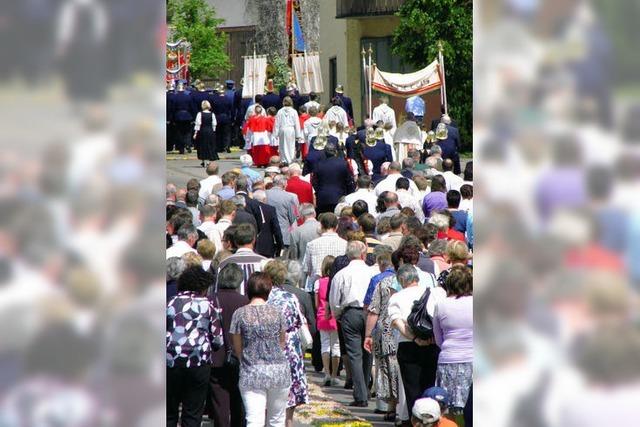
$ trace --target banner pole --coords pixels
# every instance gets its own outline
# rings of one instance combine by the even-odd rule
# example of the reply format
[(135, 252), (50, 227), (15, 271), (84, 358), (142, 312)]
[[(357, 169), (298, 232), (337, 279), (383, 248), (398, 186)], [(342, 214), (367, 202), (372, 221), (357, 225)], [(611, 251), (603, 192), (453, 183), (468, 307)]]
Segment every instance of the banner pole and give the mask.
[(438, 45), (439, 51), (439, 57), (440, 65), (442, 72), (442, 96), (444, 108), (444, 113), (448, 115), (448, 106), (446, 88), (446, 83), (445, 70), (443, 52), (443, 48), (442, 41), (439, 41)]
[(253, 73), (252, 82), (252, 98), (255, 99), (256, 91), (256, 47), (254, 42), (253, 60), (252, 67), (252, 75)]

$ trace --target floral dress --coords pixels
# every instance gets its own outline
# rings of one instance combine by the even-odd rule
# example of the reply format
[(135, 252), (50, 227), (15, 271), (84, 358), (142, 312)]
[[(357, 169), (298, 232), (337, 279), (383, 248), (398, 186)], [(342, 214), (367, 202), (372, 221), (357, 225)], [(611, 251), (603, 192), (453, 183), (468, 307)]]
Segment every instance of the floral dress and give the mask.
[(396, 356), (397, 348), (391, 325), (391, 321), (387, 310), (390, 297), (396, 292), (395, 285), (396, 278), (395, 275), (384, 277), (375, 289), (368, 309), (370, 313), (378, 314), (378, 319), (372, 332), (373, 348), (373, 353), (376, 360), (376, 389), (379, 399), (388, 402), (397, 402), (398, 397), (399, 377), (399, 367)]
[(286, 335), (285, 354), (289, 362), (291, 374), (291, 384), (287, 408), (289, 408), (308, 403), (308, 388), (304, 365), (303, 353), (299, 335), (299, 331), (302, 326), (303, 322), (297, 298), (292, 294), (274, 285), (269, 296), (267, 303), (280, 308), (286, 320)]

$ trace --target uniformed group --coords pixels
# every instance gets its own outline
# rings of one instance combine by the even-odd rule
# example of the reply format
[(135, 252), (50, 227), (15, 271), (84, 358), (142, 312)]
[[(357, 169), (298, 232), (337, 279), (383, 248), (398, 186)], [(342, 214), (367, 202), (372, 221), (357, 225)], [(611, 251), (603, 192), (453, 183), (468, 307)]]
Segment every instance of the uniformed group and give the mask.
[(234, 136), (234, 129), (239, 129), (243, 115), (241, 111), (242, 103), (241, 90), (236, 90), (234, 81), (230, 80), (226, 81), (226, 86), (221, 84), (212, 89), (207, 89), (203, 82), (195, 81), (192, 87), (187, 87), (186, 82), (181, 80), (176, 83), (172, 81), (168, 84), (166, 97), (167, 151), (177, 150), (181, 155), (186, 151), (191, 154), (193, 147), (194, 124), (198, 114), (202, 112), (203, 101), (208, 101), (211, 111), (215, 116), (215, 152), (229, 152)]
[[(250, 106), (255, 104), (255, 100), (250, 98), (242, 98), (242, 87), (236, 88), (234, 80), (228, 80), (223, 84), (216, 85), (213, 89), (207, 88), (205, 84), (197, 80), (190, 86), (183, 80), (169, 82), (167, 86), (166, 99), (167, 151), (177, 150), (182, 155), (185, 151), (191, 153), (194, 147), (194, 130), (196, 118), (202, 111), (203, 101), (208, 101), (211, 111), (214, 115), (215, 147), (214, 152), (218, 153), (225, 152), (229, 153), (232, 146), (243, 147), (245, 143), (242, 133), (242, 127), (246, 120), (246, 113)], [(284, 98), (288, 96), (292, 99), (295, 110), (309, 102), (313, 96), (300, 94), (294, 83), (277, 91), (270, 80), (265, 95), (261, 97), (260, 104), (266, 112), (271, 106), (278, 110), (282, 108)], [(353, 111), (351, 99), (343, 95), (341, 85), (336, 88), (336, 94), (351, 121), (353, 120)]]

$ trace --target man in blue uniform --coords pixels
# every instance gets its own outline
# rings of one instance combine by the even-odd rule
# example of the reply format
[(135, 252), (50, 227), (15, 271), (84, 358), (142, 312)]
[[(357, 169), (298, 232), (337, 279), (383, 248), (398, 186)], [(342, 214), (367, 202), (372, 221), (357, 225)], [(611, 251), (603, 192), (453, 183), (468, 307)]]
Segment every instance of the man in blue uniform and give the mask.
[(196, 90), (191, 93), (191, 95), (193, 106), (192, 108), (196, 115), (202, 110), (201, 105), (203, 100), (208, 100), (210, 94), (206, 90), (205, 84), (202, 82), (198, 82), (196, 85)]
[(355, 185), (352, 174), (344, 158), (337, 157), (337, 149), (336, 145), (328, 143), (324, 149), (325, 159), (320, 160), (315, 166), (311, 181), (316, 194), (317, 206), (317, 213), (333, 212), (340, 198), (349, 194), (355, 190)]
[(176, 144), (176, 131), (175, 124), (173, 116), (175, 92), (175, 85), (173, 81), (172, 81), (167, 84), (166, 101), (166, 151), (169, 152), (173, 150)]
[(232, 95), (228, 96), (224, 88), (221, 84), (218, 90), (218, 94), (214, 98), (214, 102), (212, 105), (213, 111), (216, 117), (217, 124), (216, 131), (216, 145), (218, 152), (230, 152), (231, 134), (232, 124), (235, 117), (234, 112), (234, 99)]
[(342, 103), (342, 107), (346, 112), (349, 119), (350, 123), (353, 123), (353, 111), (352, 102), (350, 98), (344, 95), (344, 90), (343, 85), (338, 85), (335, 90), (336, 93), (336, 97), (340, 98)]
[(436, 131), (437, 144), (442, 148), (442, 159), (451, 159), (454, 164), (454, 174), (459, 175), (461, 171), (459, 153), (459, 146), (455, 139), (455, 135), (451, 135), (447, 126), (444, 122), (437, 126)]
[(310, 143), (309, 150), (303, 164), (303, 169), (302, 174), (305, 175), (313, 173), (316, 166), (320, 161), (325, 159), (325, 153), (324, 149), (327, 144), (332, 144), (337, 147), (338, 143), (338, 139), (334, 136), (330, 135), (326, 132), (321, 131), (318, 135), (311, 138)]
[(185, 148), (190, 154), (192, 150), (192, 139), (191, 135), (192, 129), (192, 123), (195, 118), (195, 114), (191, 97), (189, 93), (185, 91), (184, 82), (180, 81), (177, 87), (177, 91), (173, 98), (172, 117), (174, 121), (176, 129), (176, 145), (180, 154), (184, 154)]
[(393, 162), (393, 157), (390, 145), (388, 145), (380, 135), (376, 135), (376, 131), (372, 128), (368, 128), (366, 132), (365, 142), (362, 146), (362, 154), (365, 160), (371, 161), (372, 165), (372, 181), (375, 183), (379, 182), (383, 177), (381, 174), (381, 167), (384, 162)]

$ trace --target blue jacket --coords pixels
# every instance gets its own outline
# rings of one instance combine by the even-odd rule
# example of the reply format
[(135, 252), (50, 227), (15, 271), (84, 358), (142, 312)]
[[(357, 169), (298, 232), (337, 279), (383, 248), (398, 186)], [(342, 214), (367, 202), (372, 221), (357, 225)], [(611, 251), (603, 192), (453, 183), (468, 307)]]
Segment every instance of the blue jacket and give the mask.
[(377, 178), (381, 177), (381, 167), (383, 163), (392, 161), (393, 159), (391, 147), (381, 139), (377, 141), (375, 146), (371, 147), (365, 143), (362, 147), (363, 154), (365, 158), (371, 161), (373, 165), (373, 174), (372, 178), (375, 182)]
[(461, 171), (459, 154), (456, 143), (451, 134), (449, 134), (447, 139), (443, 140), (438, 140), (437, 143), (442, 149), (442, 159), (451, 159), (454, 164), (454, 168), (453, 172), (456, 174), (460, 174)]
[(267, 94), (263, 96), (262, 103), (262, 105), (266, 111), (269, 107), (274, 107), (279, 110), (282, 106), (282, 102), (280, 97), (278, 94), (274, 93), (267, 93)]
[(203, 111), (202, 110), (201, 105), (204, 100), (209, 100), (209, 92), (205, 91), (194, 91), (191, 95), (193, 107), (192, 108), (195, 113)]
[[(316, 137), (313, 137), (310, 142), (309, 150), (303, 164), (303, 170), (302, 174), (306, 175), (314, 172), (315, 167), (319, 161), (326, 159), (325, 155), (324, 150), (318, 150), (313, 147), (314, 142)], [(338, 142), (336, 137), (330, 135), (327, 139), (328, 139), (327, 143), (332, 143), (337, 146)]]
[(176, 92), (173, 98), (172, 109), (172, 117), (174, 121), (186, 122), (192, 122), (195, 118), (195, 113), (193, 110), (192, 98), (191, 95), (184, 92)]
[(318, 206), (337, 204), (340, 198), (349, 194), (354, 191), (355, 187), (353, 176), (350, 171), (344, 158), (332, 157), (320, 161), (315, 165), (315, 169), (312, 176), (312, 184), (316, 192), (316, 198)]
[(174, 120), (173, 117), (173, 111), (175, 99), (175, 96), (176, 92), (172, 90), (170, 90), (166, 92), (166, 121), (169, 122)]
[(228, 97), (224, 95), (219, 95), (212, 97), (213, 102), (212, 107), (213, 111), (216, 117), (217, 123), (223, 125), (231, 123), (235, 119), (233, 104), (233, 98)]

